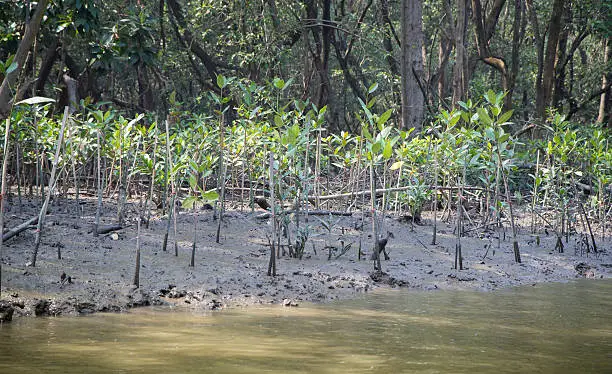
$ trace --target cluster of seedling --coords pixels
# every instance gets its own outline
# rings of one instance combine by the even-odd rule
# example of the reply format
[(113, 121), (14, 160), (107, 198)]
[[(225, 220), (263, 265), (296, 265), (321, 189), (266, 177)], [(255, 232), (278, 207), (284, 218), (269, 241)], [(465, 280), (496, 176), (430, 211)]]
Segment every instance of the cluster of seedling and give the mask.
[[(163, 121), (146, 114), (128, 120), (112, 109), (82, 101), (79, 111), (58, 116), (50, 114), (51, 106), (39, 99), (16, 106), (4, 127), (2, 142), (7, 144), (3, 153), (10, 178), (2, 186), (12, 185), (20, 205), (22, 193), (38, 194), (44, 203), (38, 223), (42, 227), (49, 195), (56, 193), (66, 196), (70, 190), (78, 202), (82, 190), (96, 190), (100, 207), (104, 197), (117, 199), (117, 225), (123, 224), (127, 199), (140, 199), (138, 223), (147, 226), (153, 209), (159, 208), (168, 222), (163, 247), (165, 251), (172, 226), (176, 235), (177, 204), (189, 210), (208, 203), (214, 209), (218, 222), (216, 240), (220, 242), (224, 207), (228, 200), (241, 210), (265, 206), (273, 220), (269, 241), (271, 252), (269, 274), (275, 274), (275, 257), (285, 255), (301, 259), (308, 246), (310, 227), (303, 216), (361, 211), (363, 219), (371, 218), (372, 238), (380, 238), (385, 214), (390, 212), (409, 217), (411, 224), (419, 220), (421, 211), (430, 203), (433, 211), (432, 243), (436, 242), (437, 221), (453, 219), (456, 224), (456, 269), (462, 269), (461, 236), (476, 229), (500, 231), (498, 238), (505, 236), (505, 227), (511, 230), (515, 261), (521, 262), (517, 231), (515, 203), (528, 202), (533, 236), (544, 226), (556, 233), (559, 239), (577, 229), (590, 238), (587, 251), (596, 251), (596, 221), (603, 239), (611, 214), (612, 152), (608, 144), (608, 133), (600, 128), (577, 129), (555, 114), (534, 141), (522, 140), (511, 134), (511, 111), (503, 112), (503, 94), (488, 92), (480, 102), (460, 102), (460, 109), (443, 111), (420, 134), (400, 129), (393, 121), (393, 112), (374, 113), (377, 85), (373, 85), (355, 118), (359, 125), (359, 133), (331, 132), (326, 121), (326, 108), (317, 108), (310, 103), (283, 97), (290, 83), (277, 78), (266, 87), (218, 76), (218, 93), (210, 93), (207, 115), (186, 112), (173, 94), (169, 98), (171, 112)], [(372, 240), (375, 268), (381, 270), (379, 240)], [(190, 265), (194, 267), (195, 235)], [(469, 211), (470, 204), (478, 207), (476, 214)], [(531, 178), (519, 178), (527, 172)]]

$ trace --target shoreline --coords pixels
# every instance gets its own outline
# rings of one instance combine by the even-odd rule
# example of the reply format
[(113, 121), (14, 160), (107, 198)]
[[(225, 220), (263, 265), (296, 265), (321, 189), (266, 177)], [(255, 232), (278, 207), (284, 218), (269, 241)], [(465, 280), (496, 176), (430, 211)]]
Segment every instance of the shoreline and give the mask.
[[(264, 235), (269, 229), (268, 222), (248, 213), (230, 210), (224, 218), (221, 244), (214, 243), (216, 224), (210, 211), (184, 212), (179, 216), (176, 242), (179, 256), (175, 256), (173, 235), (169, 240), (168, 252), (161, 251), (161, 241), (166, 225), (165, 219), (157, 219), (141, 232), (142, 265), (140, 271), (140, 289), (130, 285), (134, 270), (136, 227), (132, 225), (113, 233), (94, 238), (89, 223), (91, 217), (73, 218), (64, 210), (56, 208), (48, 220), (36, 267), (25, 266), (33, 243), (33, 232), (26, 232), (4, 244), (2, 298), (0, 310), (13, 308), (13, 317), (76, 315), (104, 312), (120, 312), (143, 306), (168, 304), (181, 309), (206, 310), (231, 309), (262, 304), (297, 306), (304, 301), (317, 303), (354, 298), (379, 288), (396, 287), (428, 291), (439, 290), (468, 290), (491, 291), (516, 286), (554, 282), (563, 282), (578, 278), (612, 278), (612, 255), (610, 238), (599, 244), (600, 252), (597, 257), (577, 254), (569, 241), (563, 254), (553, 251), (556, 237), (543, 235), (537, 247), (523, 226), (519, 238), (523, 263), (515, 264), (510, 239), (501, 242), (499, 249), (494, 235), (462, 237), (465, 270), (452, 270), (454, 255), (453, 225), (439, 222), (438, 243), (431, 246), (431, 225), (411, 226), (394, 218), (385, 218), (385, 229), (395, 233), (387, 246), (391, 259), (382, 263), (384, 274), (373, 274), (372, 261), (357, 259), (359, 240), (367, 259), (371, 242), (368, 229), (356, 230), (362, 215), (334, 218), (332, 229), (323, 228), (318, 219), (310, 219), (311, 235), (303, 260), (284, 257), (277, 259), (278, 276), (266, 276), (269, 254)], [(194, 234), (193, 221), (197, 220), (196, 264), (193, 268), (188, 266)], [(341, 254), (340, 241), (353, 244), (348, 252)], [(60, 282), (62, 272), (71, 277), (72, 283)], [(27, 215), (11, 215), (13, 222), (26, 219)], [(58, 247), (63, 254), (59, 261), (56, 254)]]

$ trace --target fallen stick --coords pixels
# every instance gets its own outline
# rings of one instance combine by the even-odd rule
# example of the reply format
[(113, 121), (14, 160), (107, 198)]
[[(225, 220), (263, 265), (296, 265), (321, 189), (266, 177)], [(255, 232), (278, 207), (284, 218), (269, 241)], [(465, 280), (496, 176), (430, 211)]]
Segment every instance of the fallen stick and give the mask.
[(106, 234), (111, 232), (120, 230), (124, 228), (124, 226), (117, 224), (110, 224), (112, 225), (99, 226), (97, 229), (97, 233), (98, 235), (103, 234), (101, 235)]
[[(352, 212), (337, 211), (323, 210), (310, 210), (312, 211), (308, 211), (308, 215), (323, 216), (329, 215), (338, 216), (352, 216)], [(271, 214), (270, 212), (266, 212), (255, 216), (256, 218), (261, 219), (266, 219), (271, 218)], [(284, 212), (285, 213), (293, 213), (296, 211), (294, 210), (289, 210)]]
[(28, 229), (32, 226), (37, 224), (39, 218), (40, 217), (36, 216), (21, 224), (7, 231), (2, 236), (2, 242), (5, 242), (22, 232)]

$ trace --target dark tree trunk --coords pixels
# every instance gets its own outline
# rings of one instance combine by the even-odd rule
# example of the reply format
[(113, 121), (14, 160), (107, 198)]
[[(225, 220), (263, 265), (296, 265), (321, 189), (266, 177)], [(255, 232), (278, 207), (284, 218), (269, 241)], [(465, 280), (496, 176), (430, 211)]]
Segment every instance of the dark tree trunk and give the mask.
[(137, 74), (139, 89), (139, 105), (146, 110), (149, 111), (154, 109), (154, 103), (153, 94), (149, 80), (148, 74), (148, 70), (146, 66), (142, 64), (138, 64), (137, 69)]
[(467, 93), (467, 86), (468, 82), (467, 71), (467, 55), (465, 45), (465, 37), (467, 26), (467, 0), (457, 0), (457, 18), (455, 30), (455, 64), (453, 70), (453, 94), (452, 103), (455, 108), (458, 101), (464, 100)]
[(402, 50), (401, 54), (402, 92), (402, 128), (407, 129), (414, 128), (417, 132), (421, 131), (424, 112), (424, 96), (420, 86), (419, 81), (423, 76), (423, 66), (422, 53), (423, 41), (422, 18), (422, 0), (402, 0), (401, 16), (402, 28)]
[(35, 91), (37, 95), (43, 95), (44, 91), (44, 87), (47, 81), (53, 66), (59, 54), (59, 38), (54, 37), (47, 49), (39, 70), (39, 71), (35, 87)]
[(564, 0), (554, 0), (553, 7), (548, 29), (548, 37), (544, 57), (542, 79), (542, 83), (539, 92), (536, 92), (536, 112), (539, 118), (544, 118), (546, 108), (552, 104), (552, 96), (555, 80), (555, 67), (557, 59), (557, 48), (562, 26), (562, 18), (565, 2)]
[(439, 102), (441, 105), (449, 93), (448, 82), (446, 75), (446, 71), (453, 46), (452, 36), (454, 32), (451, 20), (452, 19), (451, 4), (450, 0), (443, 0), (443, 16), (447, 21), (445, 27), (442, 28), (441, 33), (438, 54), (438, 63), (439, 61), (438, 70), (436, 75), (437, 85), (437, 93)]
[[(597, 122), (607, 124), (608, 128), (612, 128), (612, 90), (609, 89), (601, 94)], [(608, 66), (612, 57), (612, 53), (611, 40), (607, 38), (604, 42), (604, 61), (603, 65)], [(612, 80), (612, 71), (604, 72), (602, 79), (602, 89), (606, 87)]]

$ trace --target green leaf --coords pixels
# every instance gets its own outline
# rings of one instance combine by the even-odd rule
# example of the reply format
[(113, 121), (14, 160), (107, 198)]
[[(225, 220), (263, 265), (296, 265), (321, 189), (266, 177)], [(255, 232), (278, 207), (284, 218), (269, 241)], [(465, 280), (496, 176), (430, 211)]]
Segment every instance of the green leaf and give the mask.
[(399, 169), (403, 166), (404, 162), (405, 161), (396, 161), (391, 165), (390, 170), (393, 171)]
[(182, 201), (181, 206), (186, 209), (192, 209), (197, 199), (195, 196), (188, 196)]
[(45, 103), (55, 102), (55, 100), (50, 98), (43, 97), (37, 96), (36, 96), (17, 102), (16, 105), (24, 104), (29, 105), (31, 105)]
[(276, 126), (281, 127), (283, 125), (283, 121), (281, 116), (279, 115), (275, 115), (274, 118), (274, 124), (275, 122)]
[(513, 110), (509, 110), (501, 115), (500, 116), (498, 119), (498, 123), (503, 124), (509, 120), (507, 119), (510, 119), (513, 113)]
[(219, 194), (215, 191), (217, 190), (210, 190), (205, 192), (201, 194), (201, 196), (203, 200), (208, 201), (214, 201), (218, 200), (219, 196)]
[(190, 175), (189, 182), (190, 187), (194, 190), (198, 189), (197, 188), (197, 179), (195, 175)]
[(373, 141), (373, 137), (369, 131), (368, 132), (368, 127), (365, 123), (362, 127), (362, 131), (363, 135), (367, 140), (372, 141)]
[(323, 106), (319, 111), (318, 114), (319, 116), (323, 116), (326, 113), (327, 109), (327, 105)]
[(392, 147), (391, 142), (386, 141), (385, 144), (383, 151), (383, 157), (386, 161), (387, 160), (392, 156)]
[(382, 147), (381, 141), (380, 143), (379, 141), (372, 144), (372, 151), (374, 154), (378, 154), (380, 151)]
[(227, 80), (223, 75), (219, 74), (217, 76), (217, 86), (221, 89), (222, 89), (226, 86), (227, 82)]
[(486, 109), (480, 107), (476, 109), (478, 110), (477, 111), (479, 118), (485, 125), (490, 126), (493, 122), (486, 110)]
[(392, 113), (392, 109), (390, 109), (385, 112), (378, 118), (377, 123), (378, 125), (382, 125), (385, 124), (390, 117)]
[(285, 81), (282, 79), (278, 78), (274, 78), (273, 83), (274, 86), (278, 89), (282, 90), (285, 86)]
[(392, 129), (391, 125), (382, 129), (380, 135), (381, 138), (386, 139), (390, 133)]
[(368, 94), (370, 94), (376, 91), (378, 87), (378, 83), (376, 82), (372, 84), (368, 89)]
[(171, 92), (169, 96), (169, 103), (174, 106), (175, 104), (176, 106), (176, 90), (175, 90)]

